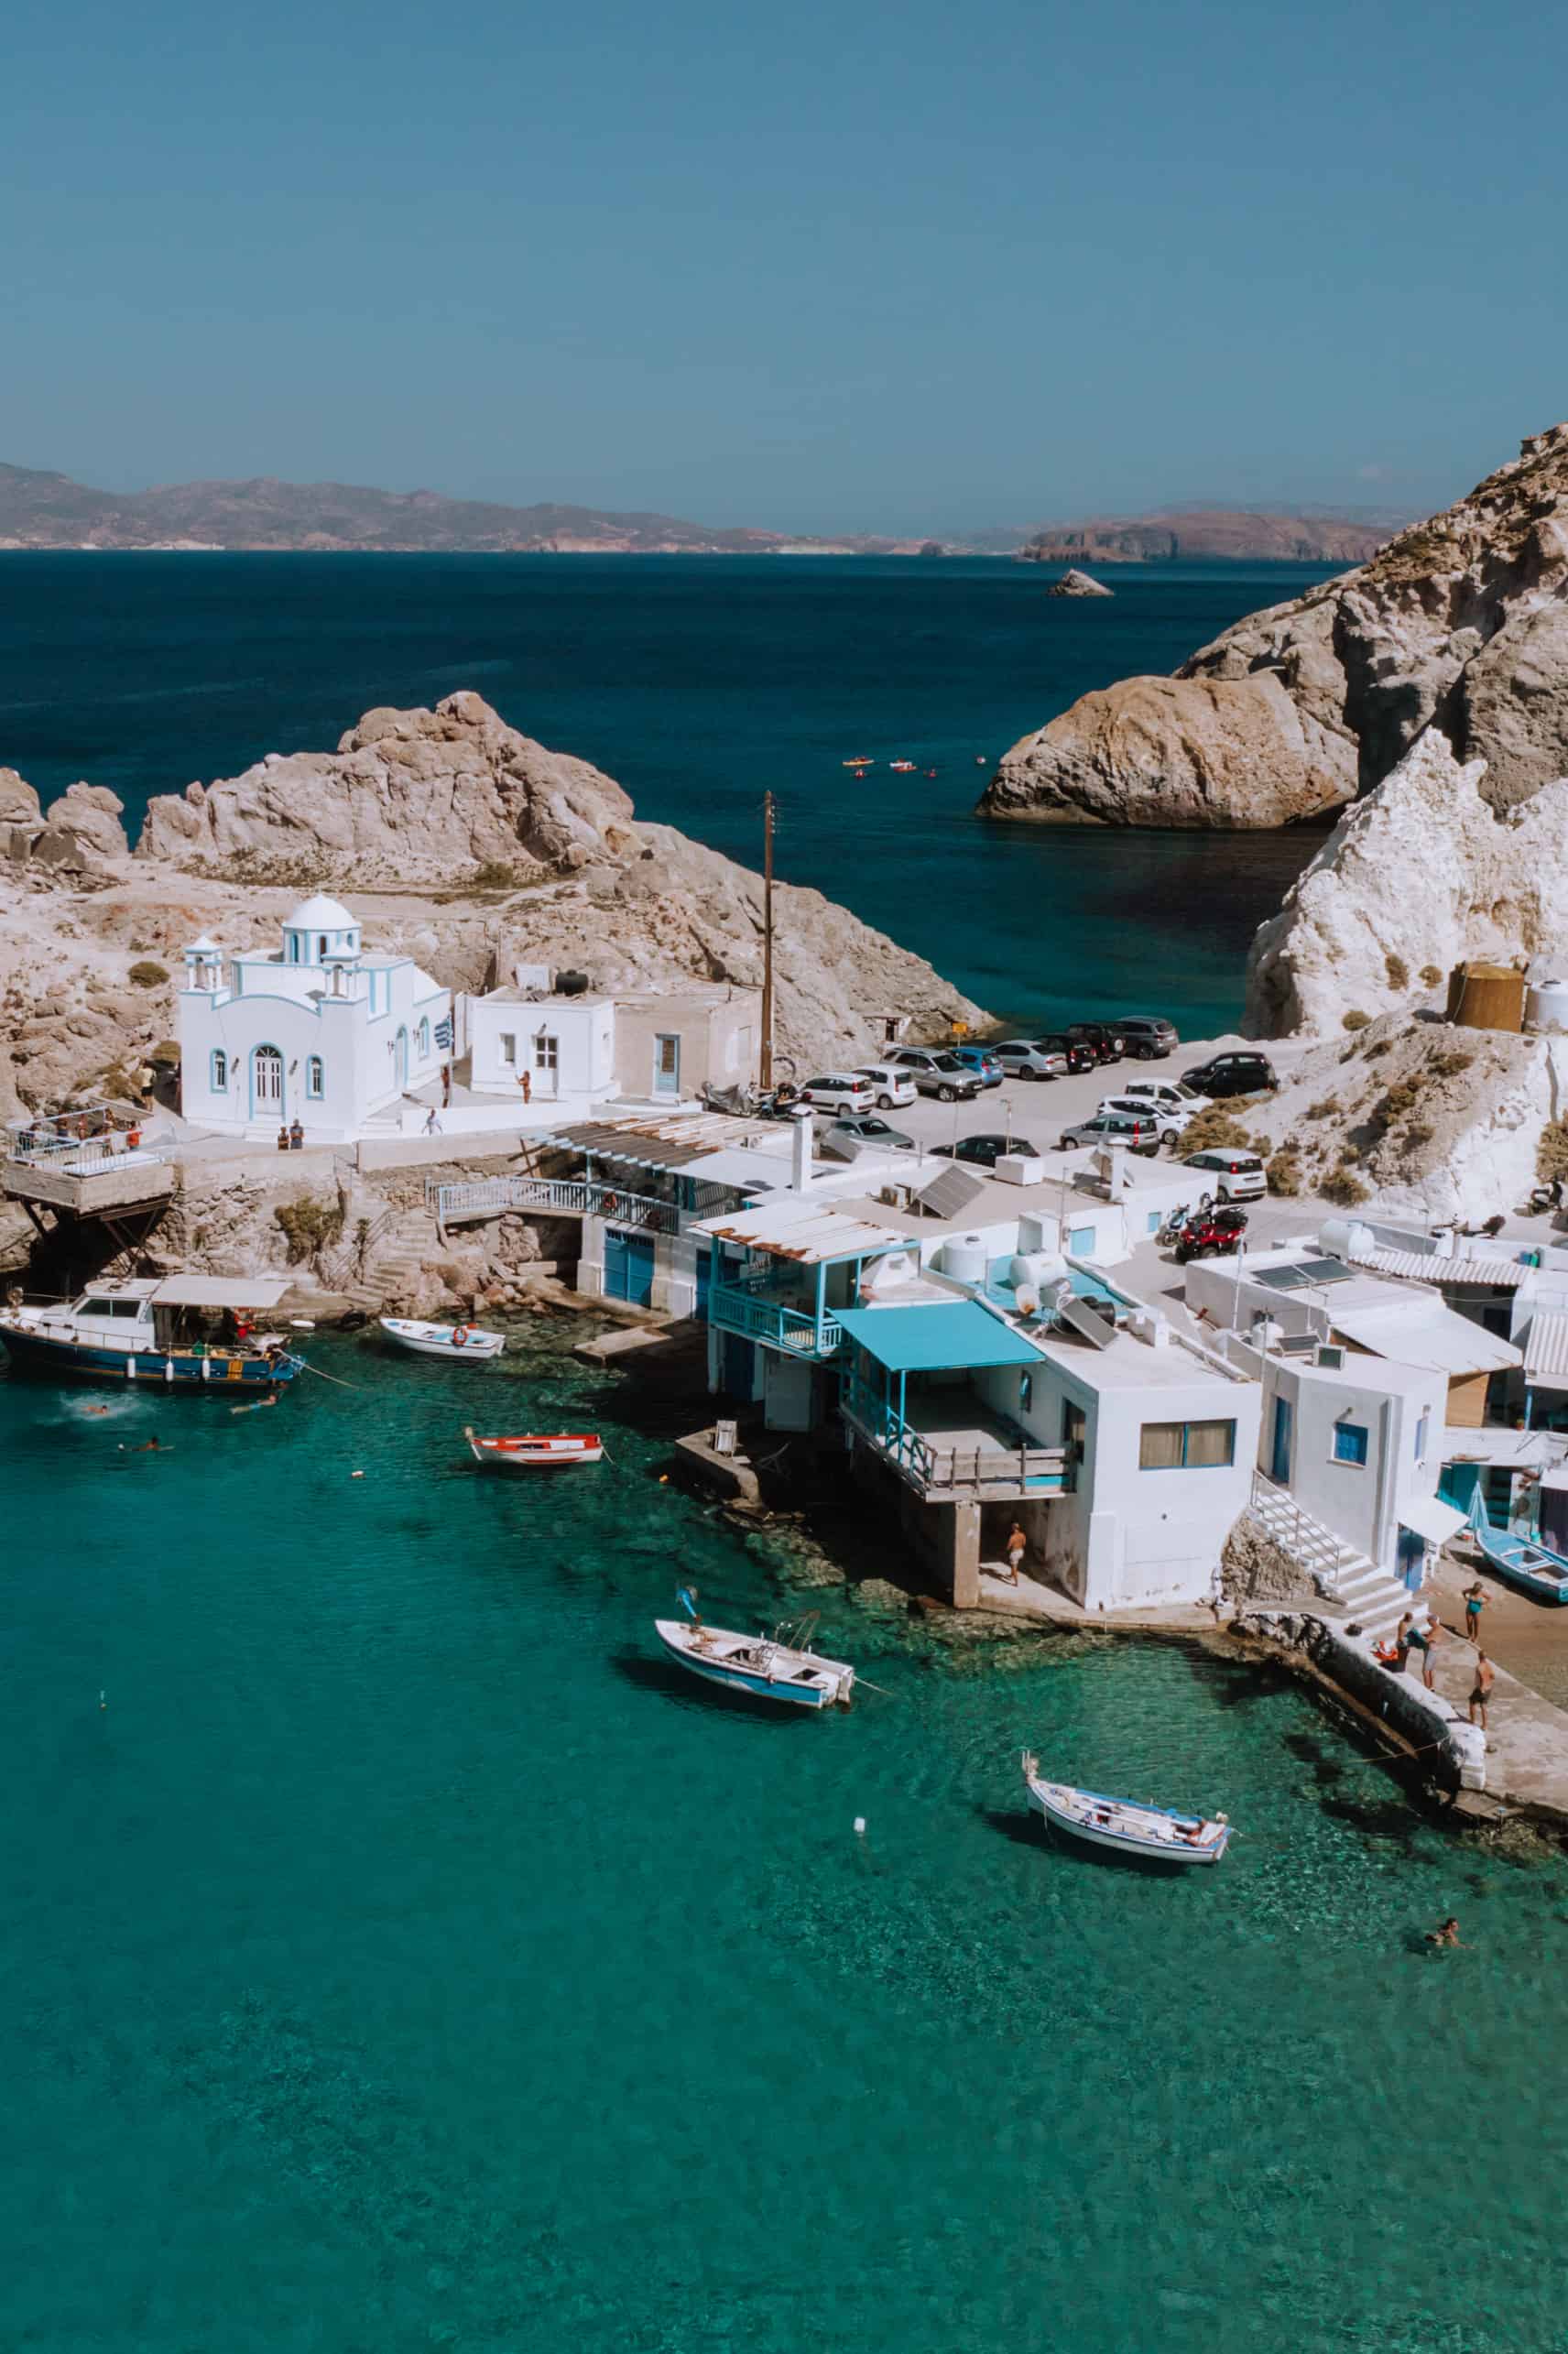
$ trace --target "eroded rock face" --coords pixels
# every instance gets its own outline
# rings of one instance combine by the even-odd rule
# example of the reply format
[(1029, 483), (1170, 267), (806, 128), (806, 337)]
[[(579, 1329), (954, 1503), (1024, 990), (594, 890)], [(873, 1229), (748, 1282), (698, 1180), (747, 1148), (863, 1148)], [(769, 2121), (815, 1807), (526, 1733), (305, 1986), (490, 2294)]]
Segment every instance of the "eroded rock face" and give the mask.
[(1279, 913), (1258, 930), (1248, 960), (1246, 1029), (1256, 1036), (1337, 1030), (1347, 1012), (1377, 1013), (1432, 998), (1454, 964), (1470, 957), (1508, 962), (1561, 949), (1568, 935), (1568, 780), (1551, 782), (1528, 801), (1500, 812), (1485, 795), (1486, 762), (1461, 763), (1436, 725), (1429, 728), (1385, 781), (1346, 814), (1288, 895)]
[(458, 882), (487, 864), (541, 876), (572, 872), (602, 849), (630, 847), (632, 802), (616, 783), (589, 764), (552, 752), (512, 729), (476, 693), (446, 697), (434, 710), (372, 710), (342, 737), (336, 753), (270, 755), (240, 776), (150, 802), (137, 856), (240, 871), (310, 862), (333, 882)]
[[(1487, 761), (1486, 796), (1502, 809), (1568, 773), (1568, 426), (1561, 425), (1523, 443), (1520, 455), (1443, 514), (1398, 535), (1366, 564), (1288, 603), (1247, 617), (1181, 666), (1175, 682), (1274, 681), (1293, 705), (1311, 747), (1311, 773), (1328, 786), (1323, 808), (1377, 787), (1430, 725), (1441, 727), (1458, 754)], [(1192, 743), (1205, 725), (1203, 703), (1181, 693), (1158, 701), (1150, 690), (1174, 682), (1133, 678), (1080, 702), (1007, 755), (979, 806), (987, 814), (1145, 823), (1284, 824), (1302, 813), (1302, 767), (1290, 736), (1252, 724), (1207, 733), (1207, 790), (1193, 796)], [(1086, 763), (1094, 772), (1092, 792), (1080, 781)]]
[(1051, 597), (1108, 597), (1115, 593), (1080, 569), (1071, 568), (1060, 579), (1050, 585), (1045, 593)]
[(981, 805), (988, 814), (1070, 823), (1145, 826), (1267, 827), (1321, 817), (1345, 801), (1354, 786), (1354, 753), (1344, 739), (1302, 713), (1273, 672), (1231, 678), (1137, 678), (1088, 696), (1007, 754)]
[(125, 804), (109, 790), (77, 781), (44, 812), (36, 790), (13, 769), (0, 769), (0, 855), (15, 866), (31, 866), (38, 870), (52, 870), (75, 877), (110, 870), (130, 856), (129, 843), (119, 819)]

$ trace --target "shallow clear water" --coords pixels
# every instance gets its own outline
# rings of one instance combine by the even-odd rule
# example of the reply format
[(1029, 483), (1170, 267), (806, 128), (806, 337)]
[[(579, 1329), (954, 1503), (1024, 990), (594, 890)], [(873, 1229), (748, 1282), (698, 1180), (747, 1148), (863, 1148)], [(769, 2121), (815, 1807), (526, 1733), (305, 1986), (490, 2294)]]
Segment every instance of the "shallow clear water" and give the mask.
[[(1292, 1686), (1171, 1646), (941, 1654), (903, 1620), (823, 1588), (822, 1639), (885, 1688), (844, 1717), (779, 1721), (693, 1685), (655, 1659), (649, 1622), (690, 1574), (719, 1621), (768, 1618), (795, 1599), (780, 1540), (744, 1542), (658, 1477), (669, 1407), (575, 1365), (557, 1333), (493, 1369), (452, 1368), (317, 1335), (310, 1356), (354, 1389), (306, 1379), (274, 1411), (135, 1400), (0, 1383), (8, 1527), (0, 1578), (6, 1659), (0, 2069), (8, 2111), (0, 2188), (0, 2343), (60, 2354), (324, 2354), (856, 2348), (864, 2354), (1032, 2354), (1032, 2349), (1541, 2349), (1562, 2347), (1563, 1869), (1472, 1851), (1410, 1816), (1383, 1771), (1343, 1744)], [(1219, 1872), (1173, 1881), (1052, 1848), (1023, 1815), (1016, 1752), (1028, 1741), (1064, 1774), (1134, 1794), (1229, 1808), (1238, 1834)], [(471, 1472), (460, 1436), (467, 1421), (603, 1427), (615, 1462), (549, 1485)], [(1434, 1957), (1419, 1933), (1453, 1908), (1469, 1949)], [(121, 1455), (155, 1429), (172, 1454)]]
[[(1133, 671), (1167, 671), (1244, 613), (1298, 594), (1318, 573), (1298, 567), (1120, 568), (1112, 601), (1052, 600), (1037, 568), (994, 561), (354, 557), (0, 554), (0, 755), (50, 798), (79, 776), (114, 789), (137, 823), (148, 795), (236, 772), (268, 750), (328, 747), (369, 706), (428, 703), (473, 686), (528, 734), (598, 763), (628, 787), (643, 817), (674, 824), (757, 866), (764, 789), (779, 797), (779, 874), (822, 889), (915, 949), (998, 1016), (1032, 1021), (1137, 1009), (1166, 1011), (1190, 1038), (1215, 1035), (1238, 1019), (1247, 942), (1313, 849), (1318, 836), (1152, 834), (990, 823), (972, 814), (996, 757), (1083, 692)], [(862, 752), (882, 764), (856, 785), (841, 764)], [(920, 773), (896, 778), (887, 761), (913, 757)]]

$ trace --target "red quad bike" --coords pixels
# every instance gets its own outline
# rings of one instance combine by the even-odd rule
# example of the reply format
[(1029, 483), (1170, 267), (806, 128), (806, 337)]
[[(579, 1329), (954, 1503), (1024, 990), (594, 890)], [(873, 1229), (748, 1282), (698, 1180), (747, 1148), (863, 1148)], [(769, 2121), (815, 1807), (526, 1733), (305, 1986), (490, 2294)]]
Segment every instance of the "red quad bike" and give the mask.
[(1230, 1255), (1239, 1251), (1245, 1238), (1247, 1221), (1246, 1212), (1233, 1206), (1201, 1208), (1190, 1216), (1177, 1237), (1173, 1256), (1180, 1264), (1209, 1256)]

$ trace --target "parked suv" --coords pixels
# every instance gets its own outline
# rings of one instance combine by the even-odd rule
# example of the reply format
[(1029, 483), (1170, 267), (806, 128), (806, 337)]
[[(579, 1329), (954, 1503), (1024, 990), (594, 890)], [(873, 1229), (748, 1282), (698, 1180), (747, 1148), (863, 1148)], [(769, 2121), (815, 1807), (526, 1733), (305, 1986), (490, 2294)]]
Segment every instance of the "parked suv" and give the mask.
[(1066, 1033), (1069, 1038), (1078, 1040), (1090, 1046), (1102, 1064), (1120, 1061), (1125, 1052), (1125, 1041), (1118, 1028), (1098, 1022), (1082, 1021), (1068, 1025)]
[(900, 1048), (889, 1058), (895, 1065), (909, 1073), (920, 1094), (933, 1095), (940, 1101), (972, 1100), (981, 1093), (982, 1082), (977, 1073), (967, 1069), (946, 1049)]
[(860, 1114), (870, 1112), (874, 1104), (874, 1091), (865, 1076), (857, 1073), (832, 1073), (808, 1081), (799, 1091), (799, 1099), (817, 1110)]
[(889, 1063), (881, 1063), (868, 1066), (861, 1066), (857, 1074), (866, 1079), (874, 1088), (877, 1109), (883, 1111), (913, 1104), (917, 1099), (917, 1088), (909, 1073)]
[(1203, 1173), (1206, 1190), (1221, 1204), (1260, 1197), (1267, 1193), (1267, 1179), (1262, 1161), (1255, 1154), (1221, 1148), (1186, 1155), (1184, 1165)]
[(1062, 1131), (1059, 1149), (1065, 1150), (1083, 1145), (1122, 1145), (1142, 1157), (1155, 1157), (1160, 1145), (1158, 1127), (1152, 1119), (1136, 1117), (1124, 1113), (1102, 1111)]
[(1155, 1126), (1160, 1140), (1166, 1146), (1175, 1146), (1196, 1112), (1194, 1106), (1181, 1107), (1155, 1103), (1132, 1094), (1103, 1098), (1098, 1107), (1101, 1114), (1116, 1114), (1150, 1122)]
[(1215, 1100), (1278, 1091), (1279, 1083), (1276, 1073), (1265, 1055), (1251, 1052), (1229, 1052), (1181, 1074), (1183, 1084)]
[(995, 1049), (972, 1045), (959, 1045), (951, 1050), (955, 1060), (980, 1077), (983, 1087), (988, 1088), (1001, 1085), (1005, 1075), (1004, 1067)]
[(1057, 1052), (1048, 1041), (1033, 1042), (1022, 1040), (1008, 1040), (999, 1043), (993, 1051), (1007, 1075), (1037, 1080), (1066, 1076), (1070, 1061), (1065, 1053)]
[(1165, 1018), (1149, 1017), (1127, 1017), (1116, 1025), (1125, 1041), (1127, 1053), (1138, 1059), (1162, 1059), (1168, 1056), (1180, 1042), (1175, 1026)]

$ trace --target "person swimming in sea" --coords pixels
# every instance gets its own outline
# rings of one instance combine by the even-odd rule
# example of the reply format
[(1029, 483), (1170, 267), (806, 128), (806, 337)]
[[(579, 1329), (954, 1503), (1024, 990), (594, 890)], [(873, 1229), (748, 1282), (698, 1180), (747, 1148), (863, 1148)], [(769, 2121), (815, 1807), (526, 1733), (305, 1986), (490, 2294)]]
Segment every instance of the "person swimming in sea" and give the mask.
[(1426, 1942), (1434, 1947), (1450, 1948), (1459, 1948), (1463, 1945), (1458, 1931), (1459, 1925), (1455, 1917), (1450, 1915), (1436, 1929), (1426, 1932)]
[(136, 1446), (128, 1446), (124, 1443), (120, 1443), (118, 1451), (134, 1453), (149, 1452), (168, 1453), (171, 1451), (163, 1448), (157, 1435), (153, 1434), (147, 1442)]

